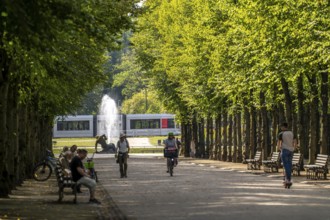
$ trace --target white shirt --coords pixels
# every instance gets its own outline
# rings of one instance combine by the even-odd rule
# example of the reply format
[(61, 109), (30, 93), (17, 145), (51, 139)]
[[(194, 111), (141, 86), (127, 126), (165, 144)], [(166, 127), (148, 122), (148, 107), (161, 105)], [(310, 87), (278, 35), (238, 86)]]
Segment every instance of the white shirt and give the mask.
[(125, 139), (124, 141), (120, 141), (120, 139), (117, 143), (117, 145), (119, 152), (124, 153), (128, 152), (128, 149), (129, 145), (127, 140)]
[(292, 131), (284, 131), (282, 132), (281, 133), (279, 139), (280, 140), (282, 141), (282, 146), (281, 144), (282, 149), (286, 149), (293, 152), (294, 150), (294, 136)]

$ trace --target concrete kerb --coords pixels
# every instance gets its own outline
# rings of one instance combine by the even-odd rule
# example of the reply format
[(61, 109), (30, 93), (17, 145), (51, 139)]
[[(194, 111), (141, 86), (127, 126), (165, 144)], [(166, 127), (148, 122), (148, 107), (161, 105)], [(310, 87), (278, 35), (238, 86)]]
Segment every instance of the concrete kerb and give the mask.
[(126, 216), (119, 208), (115, 203), (112, 198), (108, 192), (103, 186), (102, 184), (98, 184), (96, 194), (97, 198), (102, 202), (101, 206), (98, 206), (99, 210), (99, 219), (105, 220), (109, 219), (114, 220), (124, 220), (128, 219)]

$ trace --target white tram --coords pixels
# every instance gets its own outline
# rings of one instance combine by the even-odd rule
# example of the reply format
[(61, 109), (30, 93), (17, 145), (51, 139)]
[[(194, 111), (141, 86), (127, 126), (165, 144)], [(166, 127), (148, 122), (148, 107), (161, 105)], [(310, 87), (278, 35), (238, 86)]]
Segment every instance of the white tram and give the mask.
[[(118, 119), (115, 123), (115, 128), (116, 126), (121, 133), (125, 133), (128, 137), (139, 136), (166, 136), (169, 132), (173, 132), (175, 135), (179, 135), (181, 131), (179, 127), (175, 121), (175, 115), (171, 114), (132, 114), (122, 115), (118, 115)], [(105, 134), (105, 130), (103, 127), (104, 120), (102, 116), (98, 115), (79, 115), (73, 116), (57, 117), (54, 123), (53, 130), (53, 137), (57, 138), (64, 137), (94, 137), (97, 135)]]

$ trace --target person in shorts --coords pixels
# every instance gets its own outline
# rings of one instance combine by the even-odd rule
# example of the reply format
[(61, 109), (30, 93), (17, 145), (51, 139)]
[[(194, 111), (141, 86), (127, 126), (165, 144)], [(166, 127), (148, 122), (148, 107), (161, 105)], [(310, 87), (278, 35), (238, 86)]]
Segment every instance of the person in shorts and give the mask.
[(128, 153), (129, 155), (130, 148), (129, 143), (126, 138), (125, 134), (120, 134), (120, 138), (117, 143), (117, 146), (118, 152), (116, 156), (118, 160), (120, 173), (120, 177), (123, 178), (127, 178), (127, 169), (128, 167), (127, 160), (129, 156)]
[(96, 199), (95, 198), (95, 194), (96, 182), (94, 179), (90, 178), (89, 174), (85, 171), (82, 160), (83, 161), (87, 156), (87, 150), (83, 149), (79, 149), (81, 150), (77, 151), (77, 155), (73, 157), (73, 158), (70, 165), (72, 178), (76, 183), (78, 185), (83, 185), (87, 187), (89, 189), (90, 193), (90, 197), (89, 202), (92, 203), (100, 204), (100, 202)]

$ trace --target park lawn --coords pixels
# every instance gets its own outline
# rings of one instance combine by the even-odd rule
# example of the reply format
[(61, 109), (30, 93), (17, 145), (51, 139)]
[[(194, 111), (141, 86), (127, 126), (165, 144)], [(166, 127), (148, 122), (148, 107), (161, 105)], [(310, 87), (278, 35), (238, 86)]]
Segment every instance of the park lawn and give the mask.
[[(163, 148), (131, 148), (130, 153), (138, 154), (139, 153), (163, 153)], [(56, 154), (60, 154), (60, 153), (62, 150), (62, 148), (58, 147), (57, 148), (53, 148), (53, 153)], [(87, 152), (94, 152), (94, 147), (92, 148), (80, 147), (87, 150), (89, 151)]]
[[(90, 146), (91, 147), (95, 146), (95, 143), (96, 139), (94, 138), (53, 138), (53, 147), (56, 148), (62, 148), (65, 146), (69, 146), (69, 147), (75, 144), (76, 145), (79, 147), (79, 146), (86, 147)], [(167, 139), (167, 136), (153, 136), (151, 137), (146, 137), (148, 138), (150, 143), (155, 146), (158, 146), (158, 140), (161, 140), (161, 144), (163, 140)]]
[(168, 137), (166, 136), (151, 136), (153, 137), (148, 137), (149, 139), (150, 144), (154, 146), (158, 146), (158, 140), (161, 140), (161, 144), (162, 142), (162, 141), (166, 139)]
[[(53, 138), (53, 152), (56, 154), (60, 153), (65, 146), (71, 147), (74, 144), (78, 146), (78, 148), (82, 148), (87, 150), (90, 152), (94, 152), (95, 140), (96, 142), (95, 138)], [(162, 148), (157, 147), (151, 148), (139, 148), (133, 147), (135, 148), (131, 148), (131, 153), (163, 153)], [(167, 138), (166, 136), (156, 136), (152, 137), (146, 137), (149, 138), (149, 142), (154, 146), (158, 146), (158, 140), (163, 140)]]
[(163, 153), (163, 148), (131, 148), (130, 151), (130, 153)]
[(95, 144), (96, 139), (94, 138), (53, 138), (53, 147), (57, 148), (60, 147), (68, 146), (69, 147), (75, 144), (76, 145), (79, 147), (79, 146), (83, 146), (84, 147), (88, 146), (92, 147), (96, 145)]

